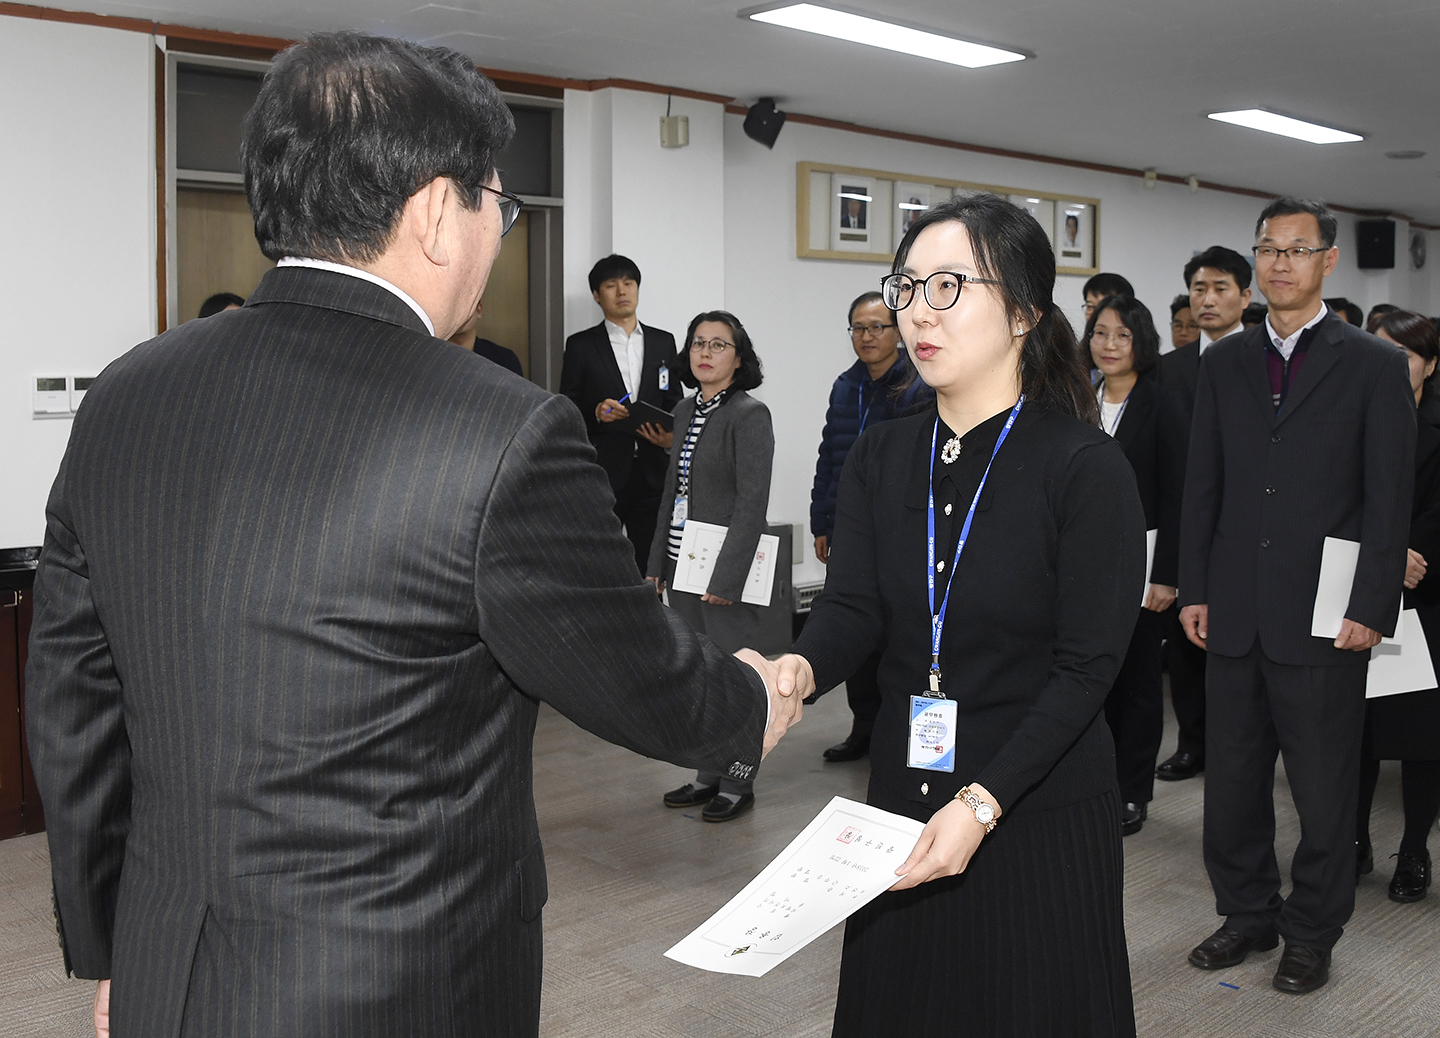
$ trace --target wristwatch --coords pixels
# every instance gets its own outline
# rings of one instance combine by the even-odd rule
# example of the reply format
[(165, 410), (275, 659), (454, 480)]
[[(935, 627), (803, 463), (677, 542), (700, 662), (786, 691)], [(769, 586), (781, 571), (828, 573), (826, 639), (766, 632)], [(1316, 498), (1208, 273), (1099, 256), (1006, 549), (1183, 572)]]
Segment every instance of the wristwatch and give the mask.
[(973, 810), (977, 822), (984, 825), (987, 834), (993, 831), (997, 825), (994, 806), (983, 800), (967, 785), (956, 794), (955, 799), (960, 800)]

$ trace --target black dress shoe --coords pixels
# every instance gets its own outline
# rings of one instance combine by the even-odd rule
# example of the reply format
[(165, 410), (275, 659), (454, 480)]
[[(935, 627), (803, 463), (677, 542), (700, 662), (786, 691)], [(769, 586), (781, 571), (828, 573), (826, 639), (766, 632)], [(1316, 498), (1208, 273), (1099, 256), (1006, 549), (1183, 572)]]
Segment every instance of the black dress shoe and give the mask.
[(1121, 830), (1123, 836), (1132, 835), (1140, 831), (1147, 816), (1147, 803), (1141, 803), (1125, 802), (1122, 808)]
[(1156, 767), (1156, 778), (1167, 781), (1176, 781), (1192, 778), (1204, 770), (1204, 758), (1196, 754), (1181, 751), (1175, 754)]
[(664, 805), (671, 808), (680, 808), (691, 807), (706, 803), (716, 796), (719, 791), (719, 785), (703, 786), (698, 786), (693, 783), (688, 783), (683, 786), (663, 794)]
[(1423, 856), (1408, 854), (1398, 854), (1395, 872), (1389, 887), (1388, 895), (1390, 900), (1400, 903), (1410, 903), (1419, 901), (1425, 898), (1431, 882), (1431, 861), (1428, 851)]
[(1331, 951), (1287, 944), (1272, 982), (1274, 988), (1285, 993), (1304, 994), (1319, 988), (1327, 982), (1331, 956)]
[(859, 737), (852, 733), (842, 742), (823, 751), (823, 756), (826, 761), (833, 762), (846, 762), (860, 759), (867, 755), (870, 741), (869, 737)]
[(1356, 841), (1356, 858), (1357, 862), (1356, 875), (1356, 881), (1358, 886), (1360, 876), (1371, 873), (1374, 868), (1373, 849), (1371, 843), (1367, 840), (1363, 842)]
[(1273, 930), (1259, 937), (1249, 937), (1223, 926), (1191, 951), (1188, 957), (1189, 964), (1202, 969), (1219, 969), (1241, 964), (1251, 951), (1266, 951), (1276, 948), (1279, 942), (1278, 936)]
[(722, 822), (732, 820), (752, 807), (755, 799), (753, 794), (743, 794), (738, 801), (733, 801), (727, 796), (716, 796), (706, 806), (702, 812), (702, 819), (706, 822)]

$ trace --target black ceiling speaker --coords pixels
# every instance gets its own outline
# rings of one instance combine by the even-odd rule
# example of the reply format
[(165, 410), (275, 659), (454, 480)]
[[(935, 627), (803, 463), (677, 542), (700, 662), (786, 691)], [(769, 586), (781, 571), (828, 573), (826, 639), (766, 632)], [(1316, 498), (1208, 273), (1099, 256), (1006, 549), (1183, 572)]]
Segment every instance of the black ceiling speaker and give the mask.
[(747, 136), (769, 148), (773, 148), (775, 142), (786, 120), (786, 113), (776, 109), (774, 98), (762, 98), (748, 109), (743, 125), (744, 132)]
[(1393, 269), (1395, 265), (1395, 242), (1396, 226), (1395, 221), (1388, 219), (1370, 219), (1356, 221), (1357, 245), (1357, 266), (1361, 269)]

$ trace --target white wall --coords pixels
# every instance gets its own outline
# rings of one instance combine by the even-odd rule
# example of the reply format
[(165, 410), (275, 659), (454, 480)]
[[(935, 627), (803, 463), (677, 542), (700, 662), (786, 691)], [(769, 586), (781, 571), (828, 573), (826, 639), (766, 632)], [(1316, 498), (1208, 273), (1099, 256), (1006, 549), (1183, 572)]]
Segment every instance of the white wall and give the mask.
[(153, 40), (143, 34), (21, 18), (0, 17), (0, 139), (6, 143), (6, 161), (0, 164), (0, 225), (5, 228), (5, 246), (0, 256), (0, 433), (8, 491), (0, 500), (0, 548), (40, 544), (44, 529), (44, 504), (71, 430), (70, 419), (32, 419), (32, 378), (38, 375), (95, 375), (112, 359), (156, 332)]

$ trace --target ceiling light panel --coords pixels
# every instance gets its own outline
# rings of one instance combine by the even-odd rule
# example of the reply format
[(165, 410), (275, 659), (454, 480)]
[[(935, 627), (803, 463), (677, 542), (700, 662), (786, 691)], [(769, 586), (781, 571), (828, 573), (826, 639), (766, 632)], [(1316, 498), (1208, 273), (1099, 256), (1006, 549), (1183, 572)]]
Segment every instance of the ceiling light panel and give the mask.
[(972, 68), (1025, 60), (1027, 54), (963, 40), (933, 32), (896, 24), (867, 16), (808, 3), (739, 12), (742, 17), (856, 43)]
[(1365, 139), (1360, 135), (1258, 109), (1241, 110), (1208, 114), (1209, 119), (1255, 129), (1316, 144), (1328, 144), (1360, 141)]

